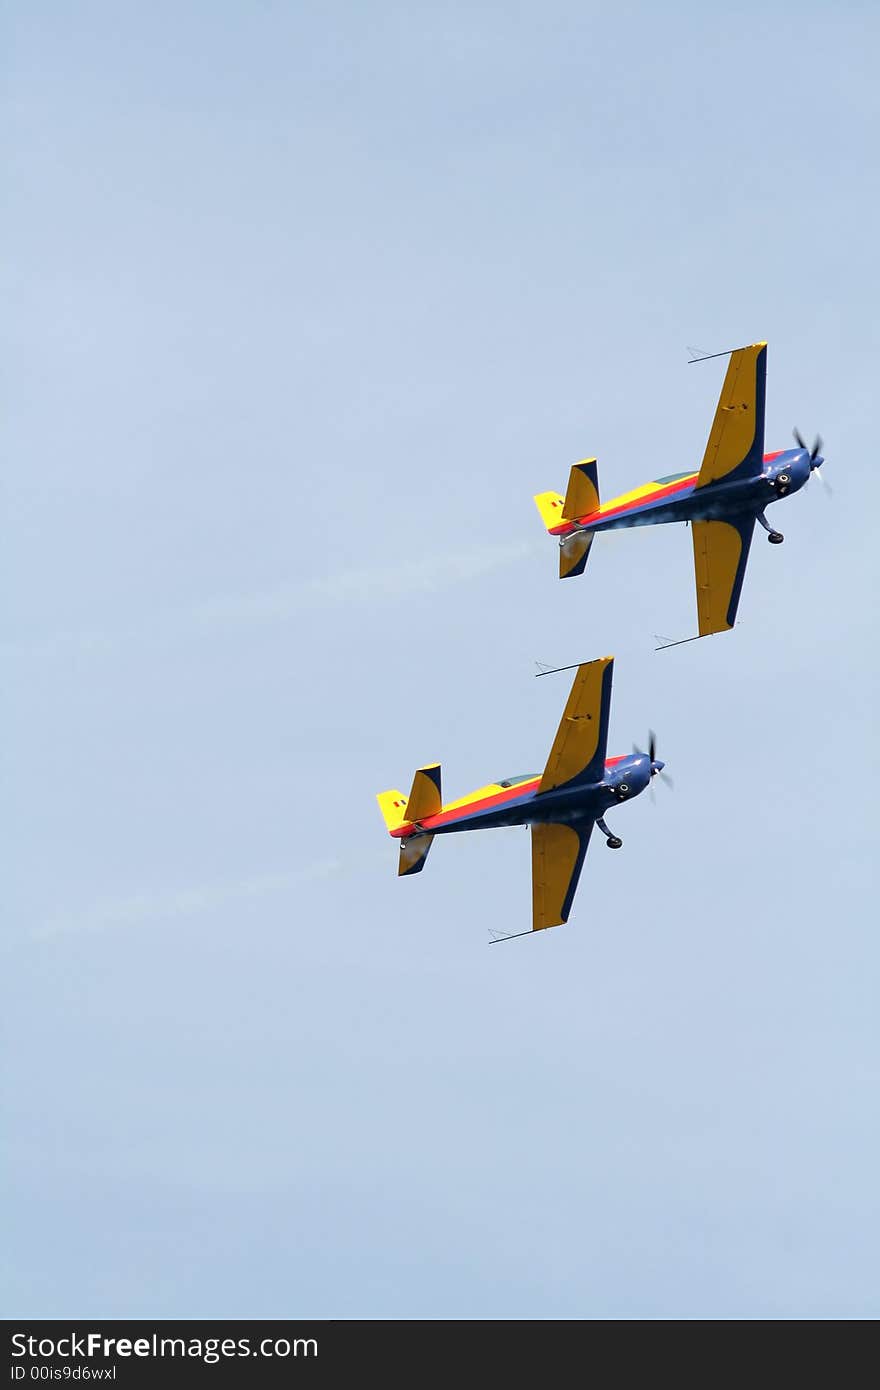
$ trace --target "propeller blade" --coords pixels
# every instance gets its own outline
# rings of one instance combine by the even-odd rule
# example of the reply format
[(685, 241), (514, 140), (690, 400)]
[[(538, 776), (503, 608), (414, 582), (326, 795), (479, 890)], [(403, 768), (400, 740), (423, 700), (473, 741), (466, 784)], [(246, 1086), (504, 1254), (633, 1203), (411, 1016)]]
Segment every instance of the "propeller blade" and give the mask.
[(669, 774), (663, 771), (658, 774), (661, 780), (668, 786), (670, 790), (674, 790), (675, 784), (673, 779)]
[(800, 449), (806, 450), (808, 447), (796, 427), (793, 431), (793, 436)]
[(821, 436), (817, 434), (811, 454), (811, 461), (818, 457), (823, 446), (823, 442)]
[(820, 483), (824, 491), (829, 497), (833, 495), (833, 489), (831, 485), (823, 475), (823, 471), (821, 467), (816, 467), (810, 477), (816, 477)]
[[(654, 731), (649, 729), (648, 750), (647, 755), (650, 761), (651, 769), (649, 787), (650, 799), (653, 804), (656, 800), (653, 784), (654, 777), (658, 776), (672, 788), (674, 784), (671, 777), (659, 768), (655, 768), (657, 749), (657, 739)], [(640, 756), (645, 756), (644, 751), (633, 743), (633, 752)]]

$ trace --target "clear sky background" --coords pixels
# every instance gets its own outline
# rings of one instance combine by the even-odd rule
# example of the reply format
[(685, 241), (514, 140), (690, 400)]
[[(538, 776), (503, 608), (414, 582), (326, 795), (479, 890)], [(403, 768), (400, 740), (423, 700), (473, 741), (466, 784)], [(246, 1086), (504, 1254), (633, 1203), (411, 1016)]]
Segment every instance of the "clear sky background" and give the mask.
[[(876, 1317), (880, 1311), (878, 930), (876, 908), (878, 382), (878, 10), (874, 4), (752, 3), (722, 13), (702, 4), (78, 3), (18, 2), (4, 6), (5, 459), (3, 493), (4, 960), (5, 1308), (7, 1316)], [(771, 512), (786, 545), (755, 540), (736, 631), (658, 655), (652, 637), (696, 630), (690, 533), (678, 526), (599, 537), (585, 578), (561, 585), (531, 494), (564, 486), (571, 462), (595, 453), (605, 496), (699, 463), (726, 364), (687, 365), (687, 344), (709, 351), (769, 340), (767, 449), (822, 431), (832, 499), (815, 484)], [(620, 854), (595, 837), (568, 926), (488, 950), (489, 931), (530, 925), (530, 842), (524, 829), (437, 841), (424, 874), (402, 882), (373, 795), (439, 758), (450, 798), (495, 777), (543, 768), (570, 678), (533, 679), (536, 659), (559, 665), (617, 653), (610, 752), (628, 752), (653, 726), (677, 787), (619, 810)]]

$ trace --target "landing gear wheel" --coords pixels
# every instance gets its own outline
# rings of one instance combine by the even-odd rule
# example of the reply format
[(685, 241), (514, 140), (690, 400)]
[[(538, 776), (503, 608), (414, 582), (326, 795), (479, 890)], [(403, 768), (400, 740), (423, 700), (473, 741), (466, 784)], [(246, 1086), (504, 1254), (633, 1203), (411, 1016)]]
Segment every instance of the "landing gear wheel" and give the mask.
[(607, 839), (606, 844), (609, 849), (618, 849), (622, 847), (623, 841), (618, 837), (614, 836)]
[(780, 533), (776, 531), (771, 531), (768, 536), (768, 542), (775, 545), (781, 544), (784, 540), (784, 536)]

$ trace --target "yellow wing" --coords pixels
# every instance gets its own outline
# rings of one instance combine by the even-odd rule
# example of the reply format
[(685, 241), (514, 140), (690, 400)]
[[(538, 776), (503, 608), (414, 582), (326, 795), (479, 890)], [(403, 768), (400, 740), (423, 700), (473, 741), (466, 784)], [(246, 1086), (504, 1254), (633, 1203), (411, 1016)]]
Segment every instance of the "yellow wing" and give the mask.
[(538, 790), (539, 794), (561, 786), (601, 780), (604, 774), (614, 657), (606, 657), (579, 666)]
[(734, 625), (754, 527), (753, 517), (743, 517), (724, 521), (693, 521), (692, 526), (699, 632), (701, 636), (729, 629)]
[(766, 343), (759, 343), (734, 351), (731, 355), (696, 486), (696, 490), (734, 475), (745, 477), (760, 472), (763, 461), (766, 372)]
[(592, 821), (576, 828), (570, 825), (555, 823), (532, 824), (533, 930), (541, 930), (567, 922), (592, 830)]

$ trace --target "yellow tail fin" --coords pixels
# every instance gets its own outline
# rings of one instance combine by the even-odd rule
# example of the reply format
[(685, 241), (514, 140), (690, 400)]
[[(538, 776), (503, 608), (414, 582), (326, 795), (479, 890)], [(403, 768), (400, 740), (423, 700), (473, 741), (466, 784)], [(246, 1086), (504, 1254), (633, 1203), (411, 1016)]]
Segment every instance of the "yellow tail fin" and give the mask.
[(438, 813), (442, 809), (441, 790), (441, 768), (439, 763), (420, 768), (415, 773), (409, 799), (398, 790), (390, 790), (377, 794), (377, 800), (388, 830), (392, 831), (404, 824), (423, 820)]
[(388, 790), (377, 795), (377, 801), (387, 827), (389, 831), (397, 828), (406, 821), (406, 799), (403, 793), (397, 790)]
[(563, 517), (567, 520), (578, 520), (597, 510), (600, 504), (598, 484), (597, 460), (594, 458), (581, 461), (572, 466), (563, 507)]
[(567, 537), (560, 543), (559, 552), (559, 577), (563, 579), (569, 577), (576, 577), (582, 574), (585, 569), (594, 535), (591, 531), (580, 530)]
[(534, 496), (535, 503), (545, 527), (549, 531), (563, 524), (564, 520), (563, 512), (564, 500), (561, 495), (555, 492), (549, 491)]
[(418, 834), (401, 841), (399, 859), (398, 876), (405, 876), (421, 872), (434, 837), (432, 834)]
[[(390, 790), (377, 794), (377, 800), (388, 830), (391, 834), (401, 827), (437, 814), (441, 808), (441, 771), (439, 763), (416, 770), (411, 793), (407, 800), (399, 790)], [(434, 837), (431, 833), (419, 833), (417, 826), (415, 831), (400, 840), (398, 876), (414, 875), (422, 870)]]
[(441, 790), (441, 768), (439, 763), (419, 768), (414, 776), (411, 792), (406, 807), (406, 819), (411, 822), (420, 821), (439, 813), (442, 807)]

